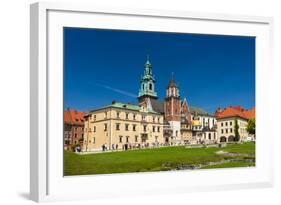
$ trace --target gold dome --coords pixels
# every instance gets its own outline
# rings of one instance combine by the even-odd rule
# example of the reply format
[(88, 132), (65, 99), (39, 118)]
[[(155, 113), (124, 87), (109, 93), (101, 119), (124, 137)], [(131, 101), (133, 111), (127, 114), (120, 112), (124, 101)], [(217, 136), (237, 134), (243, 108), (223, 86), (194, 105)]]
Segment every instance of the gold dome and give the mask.
[(193, 126), (201, 126), (201, 122), (198, 120), (193, 120), (192, 123)]

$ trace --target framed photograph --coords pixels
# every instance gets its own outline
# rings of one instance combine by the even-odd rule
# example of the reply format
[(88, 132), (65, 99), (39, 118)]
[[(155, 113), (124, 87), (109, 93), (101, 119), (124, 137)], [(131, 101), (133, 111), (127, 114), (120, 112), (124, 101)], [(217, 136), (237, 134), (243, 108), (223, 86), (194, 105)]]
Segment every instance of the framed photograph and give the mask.
[(112, 8), (98, 8), (93, 5), (50, 3), (37, 3), (31, 5), (31, 34), (30, 38), (31, 52), (31, 122), (30, 151), (31, 169), (30, 198), (35, 201), (69, 200), (76, 199), (93, 199), (109, 197), (199, 191), (273, 186), (273, 134), (271, 122), (273, 118), (268, 110), (272, 106), (271, 83), (273, 78), (272, 65), (272, 28), (273, 20), (269, 17), (260, 17), (176, 11), (164, 11)]

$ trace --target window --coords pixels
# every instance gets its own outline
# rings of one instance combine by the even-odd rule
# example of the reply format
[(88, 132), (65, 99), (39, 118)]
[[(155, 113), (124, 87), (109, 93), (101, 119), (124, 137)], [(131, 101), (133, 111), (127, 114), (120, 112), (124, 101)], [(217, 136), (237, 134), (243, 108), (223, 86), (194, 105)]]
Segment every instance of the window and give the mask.
[(95, 144), (95, 137), (93, 137), (93, 144)]
[(119, 143), (122, 143), (122, 136), (119, 136)]
[(95, 129), (92, 131), (96, 132), (96, 126), (95, 125), (93, 129)]
[(153, 115), (153, 122), (155, 122), (155, 117)]
[(129, 113), (126, 113), (126, 119), (129, 119)]
[(160, 127), (158, 126), (157, 130), (158, 128), (158, 132), (160, 132)]
[(129, 129), (129, 124), (125, 124), (125, 130), (128, 131)]
[(133, 120), (136, 120), (136, 116), (137, 115), (133, 114)]
[(116, 123), (116, 130), (120, 130), (120, 123)]
[(234, 132), (233, 131), (231, 127), (230, 129), (230, 133)]
[(223, 123), (221, 123), (221, 127), (223, 127)]
[(104, 131), (107, 131), (107, 124), (104, 124)]
[(120, 118), (120, 112), (117, 112), (117, 118)]
[(126, 136), (126, 141), (128, 144), (129, 140), (129, 136)]
[(147, 126), (148, 125), (143, 125), (143, 129), (146, 133)]
[(142, 120), (145, 121), (145, 115), (142, 115)]
[(153, 132), (155, 132), (155, 126), (153, 126)]
[(133, 124), (133, 131), (136, 131), (136, 126), (137, 125)]
[(211, 133), (209, 133), (208, 138), (209, 136), (209, 140), (211, 140)]
[(178, 131), (176, 131), (176, 138), (178, 135)]
[(226, 129), (226, 133), (228, 133), (228, 129)]
[(75, 138), (77, 138), (77, 134), (75, 132)]
[(152, 84), (150, 82), (149, 86), (149, 90), (152, 90)]
[(138, 142), (138, 136), (136, 134), (135, 138), (135, 142)]
[(232, 120), (230, 123), (230, 126), (232, 126)]
[(221, 133), (223, 134), (224, 133), (222, 128)]
[(96, 115), (94, 115), (94, 122), (96, 119)]
[(158, 137), (159, 136), (155, 136), (155, 142), (158, 142), (158, 139), (157, 141)]
[(228, 122), (225, 122), (225, 126), (228, 126)]

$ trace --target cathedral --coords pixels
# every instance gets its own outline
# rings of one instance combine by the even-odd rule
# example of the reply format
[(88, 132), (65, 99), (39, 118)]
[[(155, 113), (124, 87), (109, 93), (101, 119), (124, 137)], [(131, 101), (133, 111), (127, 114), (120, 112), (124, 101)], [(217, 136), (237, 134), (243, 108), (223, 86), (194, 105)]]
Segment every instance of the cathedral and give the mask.
[[(215, 127), (215, 117), (205, 112), (200, 109), (189, 108), (188, 103), (186, 97), (182, 100), (180, 95), (180, 91), (178, 85), (177, 85), (173, 75), (167, 86), (166, 91), (166, 98), (162, 101), (158, 98), (156, 90), (156, 81), (152, 71), (152, 65), (148, 57), (144, 67), (144, 73), (141, 78), (139, 94), (138, 96), (139, 106), (147, 108), (149, 110), (154, 111), (163, 115), (164, 117), (163, 131), (163, 135), (165, 142), (169, 144), (196, 143), (203, 141), (207, 135), (203, 131), (216, 132)], [(216, 140), (215, 134), (211, 139)], [(205, 119), (209, 119), (207, 123), (205, 123)], [(203, 124), (200, 119), (204, 121)]]

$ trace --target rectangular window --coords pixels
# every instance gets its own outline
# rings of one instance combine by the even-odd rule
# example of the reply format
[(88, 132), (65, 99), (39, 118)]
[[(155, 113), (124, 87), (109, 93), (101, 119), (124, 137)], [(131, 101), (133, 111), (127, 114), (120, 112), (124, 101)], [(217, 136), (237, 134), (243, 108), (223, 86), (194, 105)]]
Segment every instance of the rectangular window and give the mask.
[(138, 136), (136, 134), (135, 138), (135, 142), (138, 142)]
[(117, 118), (120, 118), (120, 112), (117, 112)]
[(145, 133), (146, 132), (147, 126), (148, 125), (143, 125), (143, 129)]
[(224, 133), (222, 128), (221, 133), (223, 134)]
[(126, 119), (129, 119), (129, 113), (126, 113)]
[(94, 132), (96, 132), (96, 126), (94, 126), (93, 130), (94, 128)]
[(234, 132), (233, 131), (231, 127), (230, 129), (230, 133)]
[(122, 143), (122, 136), (119, 136), (119, 143)]
[(142, 120), (145, 121), (145, 115), (142, 115)]
[(104, 131), (107, 131), (107, 124), (104, 124)]
[(160, 127), (158, 126), (157, 130), (158, 128), (158, 132), (160, 132)]
[(225, 125), (228, 126), (228, 123), (226, 122), (225, 121)]
[(223, 123), (221, 123), (221, 127), (223, 127)]
[(129, 129), (129, 124), (125, 124), (125, 130), (128, 131)]
[(96, 119), (96, 115), (94, 115), (94, 122)]
[(126, 136), (126, 141), (128, 144), (129, 140), (129, 136)]
[(120, 123), (116, 123), (116, 130), (120, 130)]
[(133, 120), (136, 120), (136, 116), (137, 115), (133, 114)]
[(155, 122), (155, 117), (153, 115), (153, 122)]
[(93, 137), (93, 144), (95, 144), (95, 137)]
[(77, 138), (77, 134), (75, 132), (75, 138)]
[(232, 126), (232, 120), (230, 123), (230, 126)]
[(133, 127), (133, 131), (136, 131), (136, 125), (134, 123)]
[(226, 129), (226, 133), (228, 133), (228, 129)]
[(155, 132), (155, 126), (153, 126), (153, 132)]

